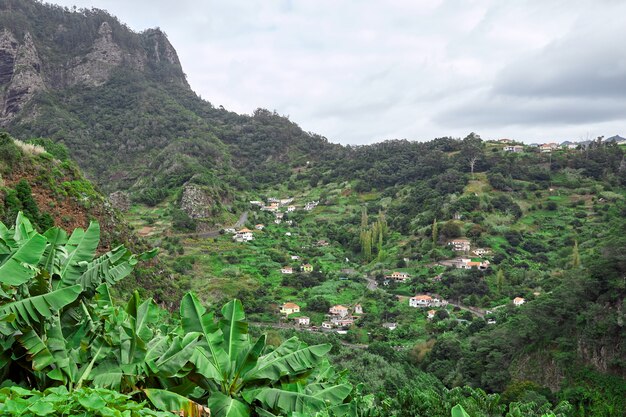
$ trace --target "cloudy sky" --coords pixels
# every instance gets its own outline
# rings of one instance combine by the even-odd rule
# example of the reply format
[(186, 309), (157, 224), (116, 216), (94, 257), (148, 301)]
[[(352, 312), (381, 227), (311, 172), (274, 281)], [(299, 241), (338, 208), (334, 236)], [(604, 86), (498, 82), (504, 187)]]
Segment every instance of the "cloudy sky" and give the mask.
[(473, 130), (486, 139), (508, 137), (530, 142), (618, 135), (626, 136), (626, 1), (616, 0), (179, 0), (47, 0), (64, 6), (95, 7), (107, 10), (137, 31), (159, 26), (167, 34), (178, 53), (193, 90), (212, 103), (240, 113), (250, 113), (260, 106), (290, 117), (304, 129), (324, 135), (333, 142), (360, 144), (395, 138), (425, 140), (443, 136), (463, 137)]

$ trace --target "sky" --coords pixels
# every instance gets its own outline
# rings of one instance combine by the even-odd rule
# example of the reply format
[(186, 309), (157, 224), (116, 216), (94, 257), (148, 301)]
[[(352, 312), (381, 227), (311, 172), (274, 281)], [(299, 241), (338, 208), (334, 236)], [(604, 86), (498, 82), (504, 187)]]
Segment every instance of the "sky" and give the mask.
[(428, 140), (442, 136), (463, 137), (473, 131), (485, 139), (510, 138), (525, 142), (574, 141), (626, 133), (626, 0), (205, 0), (47, 0), (62, 6), (105, 9), (136, 32), (159, 26), (176, 49), (192, 89), (215, 106), (250, 115), (258, 107), (277, 111), (308, 131), (320, 134), (335, 142), (346, 144), (365, 144), (391, 139)]

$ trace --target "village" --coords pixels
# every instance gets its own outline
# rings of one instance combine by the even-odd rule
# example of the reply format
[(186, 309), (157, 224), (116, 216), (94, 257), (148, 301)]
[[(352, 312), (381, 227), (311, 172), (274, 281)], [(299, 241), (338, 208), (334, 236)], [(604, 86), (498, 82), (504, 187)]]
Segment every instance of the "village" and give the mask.
[[(277, 308), (281, 326), (290, 326), (295, 329), (311, 331), (332, 332), (345, 335), (366, 313), (358, 300), (346, 305), (338, 304), (330, 306), (320, 321), (313, 320), (297, 298), (280, 303)], [(470, 239), (460, 237), (447, 240), (443, 245), (456, 254), (455, 258), (438, 261), (437, 265), (447, 268), (484, 271), (490, 268), (490, 262), (488, 258), (492, 252), (491, 248), (473, 247)], [(256, 200), (250, 201), (250, 205), (262, 213), (272, 213), (274, 225), (297, 227), (290, 215), (296, 212), (311, 212), (319, 205), (321, 201), (311, 201), (298, 205), (293, 197), (281, 198), (269, 197), (266, 201)], [(409, 297), (397, 296), (398, 301), (404, 303), (409, 307), (422, 310), (425, 317), (428, 321), (434, 320), (439, 310), (447, 310), (453, 306), (458, 308), (457, 304), (452, 305), (440, 295), (431, 293), (419, 293)], [(314, 272), (315, 268), (311, 261), (304, 261), (300, 254), (289, 254), (290, 264), (283, 265), (280, 269), (280, 275), (291, 276), (297, 274), (302, 280)], [(254, 224), (254, 229), (244, 227), (238, 230), (231, 228), (224, 229), (225, 233), (232, 234), (233, 242), (246, 244), (261, 236), (268, 226), (262, 223)], [(383, 278), (381, 283), (383, 287), (405, 284), (411, 280), (411, 275), (405, 271), (389, 271)], [(380, 325), (391, 332), (398, 328), (398, 322), (385, 322)], [(515, 306), (520, 306), (525, 303), (525, 298), (517, 297), (510, 301)], [(317, 247), (325, 247), (329, 245), (328, 241), (320, 239), (313, 244)], [(372, 281), (373, 285), (368, 285), (369, 290), (386, 291)], [(482, 317), (492, 312), (474, 309), (474, 314)], [(487, 324), (496, 324), (495, 318), (486, 318)], [(355, 269), (347, 268), (340, 271), (355, 274)], [(292, 237), (292, 231), (284, 232), (284, 237)], [(440, 282), (442, 273), (432, 279)], [(348, 279), (340, 276), (339, 280)]]

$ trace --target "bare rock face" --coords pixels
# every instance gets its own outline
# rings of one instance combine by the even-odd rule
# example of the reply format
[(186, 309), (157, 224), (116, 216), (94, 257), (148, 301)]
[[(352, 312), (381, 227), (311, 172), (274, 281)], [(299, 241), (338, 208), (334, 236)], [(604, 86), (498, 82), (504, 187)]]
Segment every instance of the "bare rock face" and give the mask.
[(181, 202), (181, 209), (194, 219), (199, 219), (211, 217), (211, 209), (214, 202), (208, 192), (204, 190), (200, 186), (192, 184), (186, 184), (184, 187)]
[(98, 32), (98, 37), (94, 43), (91, 51), (84, 57), (76, 57), (70, 64), (71, 68), (67, 74), (71, 84), (84, 84), (93, 86), (97, 86), (101, 85), (107, 81), (112, 70), (118, 66), (123, 62), (123, 53), (120, 47), (114, 42), (110, 25), (106, 22), (102, 22)]
[(2, 111), (0, 117), (0, 124), (4, 124), (15, 116), (32, 98), (37, 92), (46, 88), (41, 72), (42, 65), (30, 32), (25, 34), (23, 43), (19, 46), (13, 36), (5, 30), (0, 41), (0, 48), (2, 52), (0, 56), (1, 62), (2, 81), (6, 88), (2, 98)]
[(109, 200), (112, 206), (117, 209), (124, 212), (130, 210), (130, 199), (127, 193), (122, 191), (117, 191), (109, 195)]

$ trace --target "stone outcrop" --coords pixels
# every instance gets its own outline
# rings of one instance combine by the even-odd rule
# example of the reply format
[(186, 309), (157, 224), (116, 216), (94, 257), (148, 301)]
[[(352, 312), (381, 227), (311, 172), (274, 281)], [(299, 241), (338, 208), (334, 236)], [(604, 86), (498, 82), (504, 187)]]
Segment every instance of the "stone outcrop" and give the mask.
[(200, 186), (193, 184), (186, 184), (183, 188), (183, 192), (181, 200), (181, 209), (194, 219), (199, 219), (211, 217), (212, 206), (214, 203), (213, 199), (209, 193)]
[(129, 210), (131, 205), (130, 199), (127, 192), (122, 191), (117, 191), (109, 194), (109, 200), (112, 206), (116, 209), (124, 212)]
[(46, 88), (42, 75), (42, 68), (41, 61), (31, 35), (27, 32), (21, 45), (17, 44), (14, 36), (5, 30), (0, 39), (0, 48), (2, 52), (0, 56), (0, 64), (2, 85), (6, 86), (2, 98), (2, 111), (0, 117), (1, 125), (13, 118), (32, 98), (37, 92)]

